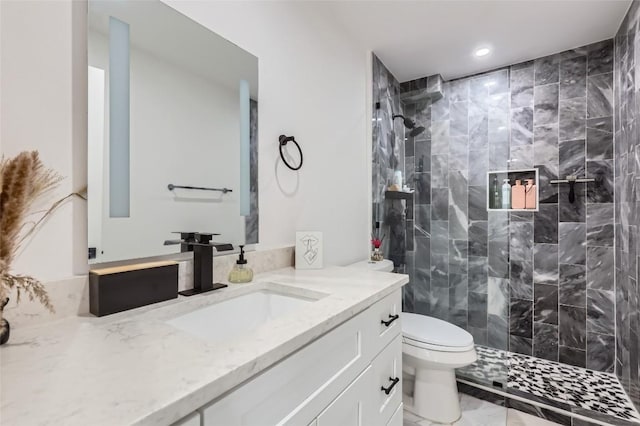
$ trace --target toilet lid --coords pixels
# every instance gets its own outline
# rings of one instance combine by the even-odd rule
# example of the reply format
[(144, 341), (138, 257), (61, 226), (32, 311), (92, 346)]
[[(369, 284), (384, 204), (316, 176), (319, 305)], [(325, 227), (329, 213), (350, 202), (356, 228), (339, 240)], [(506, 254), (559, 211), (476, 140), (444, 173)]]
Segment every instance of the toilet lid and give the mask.
[(404, 312), (400, 314), (402, 323), (402, 332), (404, 337), (419, 342), (425, 343), (436, 346), (449, 347), (467, 347), (473, 344), (473, 338), (471, 334), (459, 327), (445, 321), (435, 318), (423, 315)]
[(349, 267), (361, 268), (376, 271), (393, 272), (394, 266), (393, 262), (387, 259), (383, 259), (385, 260), (373, 262), (375, 261), (366, 260), (362, 261), (349, 265)]

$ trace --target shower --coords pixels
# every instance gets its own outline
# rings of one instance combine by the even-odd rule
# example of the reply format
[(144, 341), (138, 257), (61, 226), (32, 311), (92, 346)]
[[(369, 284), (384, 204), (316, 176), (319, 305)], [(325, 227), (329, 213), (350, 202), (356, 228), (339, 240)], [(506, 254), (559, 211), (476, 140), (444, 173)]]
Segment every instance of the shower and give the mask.
[(420, 134), (425, 131), (425, 127), (421, 126), (416, 127), (416, 126), (415, 122), (410, 119), (406, 118), (402, 115), (398, 114), (393, 116), (394, 121), (397, 118), (401, 118), (403, 119), (403, 123), (406, 128), (411, 130), (409, 134), (409, 136), (414, 137)]

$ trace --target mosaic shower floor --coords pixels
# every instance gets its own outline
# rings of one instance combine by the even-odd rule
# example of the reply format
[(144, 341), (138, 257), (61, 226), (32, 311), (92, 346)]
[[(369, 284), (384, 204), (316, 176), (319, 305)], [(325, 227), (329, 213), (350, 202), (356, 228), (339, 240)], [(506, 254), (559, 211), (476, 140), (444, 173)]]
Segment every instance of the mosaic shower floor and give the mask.
[(610, 416), (623, 421), (617, 424), (640, 424), (640, 416), (630, 401), (615, 375), (580, 368), (541, 359), (476, 345), (479, 360), (470, 366), (457, 370), (457, 374), (461, 378), (511, 394), (558, 408), (569, 412), (604, 421)]

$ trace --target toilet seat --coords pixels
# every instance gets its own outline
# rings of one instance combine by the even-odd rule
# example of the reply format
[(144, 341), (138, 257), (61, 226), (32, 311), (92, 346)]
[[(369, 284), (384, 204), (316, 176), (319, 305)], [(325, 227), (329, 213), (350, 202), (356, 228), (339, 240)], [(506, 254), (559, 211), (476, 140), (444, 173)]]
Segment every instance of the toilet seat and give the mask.
[(461, 347), (454, 347), (435, 345), (410, 339), (403, 336), (403, 344), (409, 345), (417, 348), (426, 349), (434, 351), (445, 352), (464, 352), (469, 351), (475, 348), (473, 343), (467, 346)]
[(403, 338), (403, 343), (415, 347), (437, 351), (446, 352), (463, 352), (468, 351), (474, 348), (473, 338), (471, 334), (459, 327), (445, 321), (435, 318), (419, 314), (407, 313), (400, 313), (401, 318)]

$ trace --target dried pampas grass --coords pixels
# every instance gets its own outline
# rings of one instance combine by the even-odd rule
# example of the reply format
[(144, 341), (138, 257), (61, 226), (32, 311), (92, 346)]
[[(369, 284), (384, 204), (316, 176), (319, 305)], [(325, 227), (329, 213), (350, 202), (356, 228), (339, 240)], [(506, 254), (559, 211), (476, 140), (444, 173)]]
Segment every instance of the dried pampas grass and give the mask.
[(30, 300), (36, 299), (53, 313), (53, 307), (43, 286), (38, 280), (32, 277), (23, 275), (14, 275), (10, 273), (11, 265), (24, 241), (31, 236), (38, 226), (66, 197), (56, 203), (38, 220), (34, 222), (26, 222), (35, 201), (44, 194), (56, 187), (62, 179), (56, 172), (45, 167), (41, 161), (37, 151), (25, 151), (13, 158), (0, 160), (0, 276), (1, 280), (0, 293), (0, 299), (6, 296), (8, 291), (16, 290), (18, 302), (22, 293), (26, 294)]

